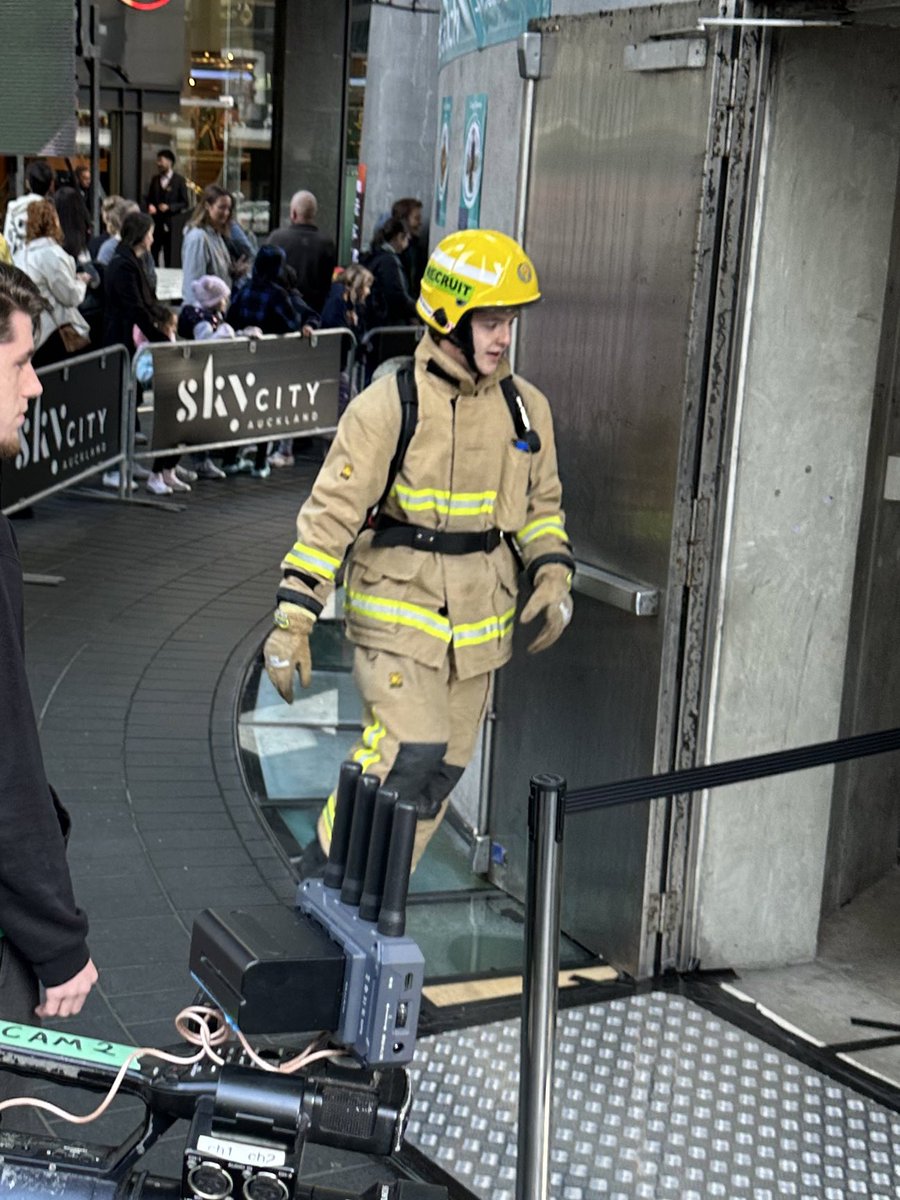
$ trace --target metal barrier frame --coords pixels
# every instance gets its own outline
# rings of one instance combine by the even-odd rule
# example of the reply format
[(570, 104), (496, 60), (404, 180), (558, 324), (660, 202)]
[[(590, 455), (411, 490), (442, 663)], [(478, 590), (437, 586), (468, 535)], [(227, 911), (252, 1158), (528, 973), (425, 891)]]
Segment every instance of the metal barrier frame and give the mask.
[(347, 366), (351, 387), (352, 396), (365, 389), (364, 378), (357, 378), (358, 372), (363, 371), (365, 363), (365, 356), (377, 336), (386, 335), (413, 335), (415, 339), (414, 350), (426, 332), (426, 325), (400, 325), (380, 327), (376, 327), (368, 331), (353, 347)]
[(126, 476), (130, 479), (129, 448), (131, 444), (129, 418), (130, 405), (128, 392), (130, 367), (128, 350), (124, 345), (119, 344), (87, 352), (41, 368), (36, 373), (41, 380), (54, 373), (67, 375), (73, 366), (98, 359), (104, 360), (117, 355), (121, 357), (121, 374), (120, 393), (122, 400), (120, 414), (120, 453), (95, 463), (81, 472), (45, 489), (27, 496), (1, 511), (5, 514), (11, 514), (62, 491), (82, 484), (93, 476), (118, 467), (120, 474), (120, 491), (124, 490), (124, 480)]

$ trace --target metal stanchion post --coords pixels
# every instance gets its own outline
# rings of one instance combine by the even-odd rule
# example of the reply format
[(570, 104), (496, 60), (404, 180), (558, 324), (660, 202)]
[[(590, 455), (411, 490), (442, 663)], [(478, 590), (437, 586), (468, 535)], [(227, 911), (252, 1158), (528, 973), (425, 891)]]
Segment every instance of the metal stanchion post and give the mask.
[(559, 776), (540, 774), (531, 779), (528, 820), (529, 854), (525, 925), (525, 949), (523, 1009), (521, 1037), (516, 1200), (549, 1200), (549, 1165), (550, 1127), (558, 989), (562, 851), (566, 781)]

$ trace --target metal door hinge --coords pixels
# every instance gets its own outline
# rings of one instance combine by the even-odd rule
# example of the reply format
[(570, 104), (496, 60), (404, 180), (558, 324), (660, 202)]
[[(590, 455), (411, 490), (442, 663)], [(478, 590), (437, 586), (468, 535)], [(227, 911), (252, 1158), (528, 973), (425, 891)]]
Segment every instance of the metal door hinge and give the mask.
[(685, 579), (685, 585), (689, 587), (697, 586), (704, 581), (706, 572), (709, 529), (710, 501), (706, 498), (696, 497), (692, 503), (691, 526), (688, 540)]
[(648, 932), (670, 937), (678, 930), (681, 919), (681, 894), (677, 892), (664, 892), (651, 894), (648, 901)]

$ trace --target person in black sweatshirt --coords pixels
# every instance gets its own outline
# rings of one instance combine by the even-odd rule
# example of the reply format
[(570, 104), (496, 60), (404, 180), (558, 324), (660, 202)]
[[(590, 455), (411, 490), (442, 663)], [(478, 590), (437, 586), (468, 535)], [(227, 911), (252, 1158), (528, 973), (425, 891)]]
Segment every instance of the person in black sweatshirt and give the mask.
[[(47, 783), (24, 659), (23, 581), (16, 541), (10, 521), (0, 513), (0, 795), (0, 1016), (8, 1021), (35, 1024), (35, 1017), (58, 1018), (78, 1014), (98, 976), (86, 943), (87, 919), (75, 902), (65, 851), (70, 818)], [(19, 448), (19, 435), (29, 400), (43, 390), (30, 361), (44, 300), (31, 280), (16, 268), (0, 265), (0, 457), (14, 458)], [(0, 1080), (0, 1096), (22, 1094), (22, 1082), (8, 1076)], [(44, 986), (44, 1000), (40, 1003), (39, 984)]]

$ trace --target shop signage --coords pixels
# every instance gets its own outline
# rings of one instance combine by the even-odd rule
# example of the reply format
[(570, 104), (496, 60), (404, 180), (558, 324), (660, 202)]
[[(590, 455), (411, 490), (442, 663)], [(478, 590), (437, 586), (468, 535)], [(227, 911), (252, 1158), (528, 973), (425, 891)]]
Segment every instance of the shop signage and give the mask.
[(184, 446), (218, 445), (312, 434), (336, 426), (340, 362), (340, 337), (325, 335), (313, 347), (308, 339), (290, 336), (252, 341), (213, 341), (177, 347), (153, 347), (154, 418), (152, 447), (155, 451)]
[(112, 354), (41, 371), (40, 377), (43, 387), (43, 394), (30, 402), (25, 421), (19, 432), (20, 451), (16, 457), (3, 463), (0, 506), (6, 508), (25, 498), (56, 490), (67, 482), (105, 464), (120, 453), (123, 391), (121, 354)]
[(127, 7), (141, 11), (150, 11), (161, 8), (170, 3), (170, 0), (121, 0)]

